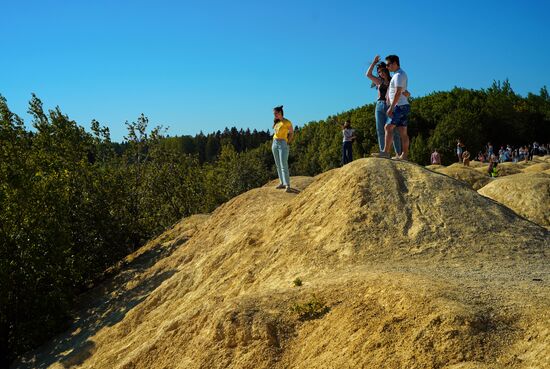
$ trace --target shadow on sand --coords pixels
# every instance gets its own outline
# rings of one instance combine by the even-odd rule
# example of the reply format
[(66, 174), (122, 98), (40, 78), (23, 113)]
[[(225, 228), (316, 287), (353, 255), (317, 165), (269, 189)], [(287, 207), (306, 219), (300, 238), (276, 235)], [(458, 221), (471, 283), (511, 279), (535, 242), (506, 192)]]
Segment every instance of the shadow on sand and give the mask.
[(11, 369), (28, 368), (46, 369), (54, 363), (58, 363), (58, 368), (70, 368), (81, 364), (87, 359), (92, 356), (96, 349), (95, 344), (90, 338), (103, 328), (115, 325), (123, 319), (127, 313), (143, 301), (164, 281), (170, 278), (177, 270), (164, 271), (142, 280), (130, 288), (124, 286), (135, 279), (144, 271), (154, 265), (157, 261), (170, 255), (188, 239), (182, 239), (177, 242), (173, 242), (168, 246), (164, 246), (159, 243), (149, 249), (124, 266), (120, 273), (83, 295), (79, 304), (79, 308), (75, 309), (74, 320), (66, 331), (55, 338), (49, 343), (28, 354), (13, 365)]

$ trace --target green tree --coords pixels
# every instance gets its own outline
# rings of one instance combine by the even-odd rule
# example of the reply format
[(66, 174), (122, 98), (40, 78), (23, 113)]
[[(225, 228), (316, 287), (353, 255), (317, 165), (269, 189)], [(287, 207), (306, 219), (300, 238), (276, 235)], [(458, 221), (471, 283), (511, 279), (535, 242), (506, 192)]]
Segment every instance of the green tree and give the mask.
[(430, 164), (430, 158), (431, 152), (429, 147), (427, 143), (422, 134), (419, 134), (411, 139), (410, 143), (409, 156), (410, 160), (417, 163), (422, 165), (426, 165)]

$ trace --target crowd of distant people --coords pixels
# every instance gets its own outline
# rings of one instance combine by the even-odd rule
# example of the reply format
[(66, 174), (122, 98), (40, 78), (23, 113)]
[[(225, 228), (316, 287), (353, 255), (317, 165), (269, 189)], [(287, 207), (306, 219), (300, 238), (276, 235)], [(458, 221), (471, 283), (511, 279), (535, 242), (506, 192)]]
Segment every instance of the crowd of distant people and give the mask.
[[(484, 150), (480, 150), (474, 159), (482, 163), (489, 163), (488, 170), (488, 175), (492, 177), (498, 176), (497, 166), (499, 163), (510, 162), (531, 161), (534, 155), (542, 156), (546, 155), (550, 155), (550, 144), (540, 144), (535, 141), (535, 143), (521, 146), (502, 145), (497, 152), (491, 142), (486, 145)], [(458, 161), (467, 167), (470, 163), (470, 154), (465, 148), (465, 146), (459, 138), (456, 145), (456, 153)], [(435, 150), (431, 153), (430, 162), (433, 165), (441, 165), (441, 155)]]
[(526, 161), (532, 160), (534, 155), (538, 155), (542, 156), (546, 155), (550, 155), (550, 144), (540, 144), (537, 142), (532, 143), (534, 144), (520, 146), (504, 145), (496, 152), (492, 144), (489, 142), (486, 147), (485, 151), (480, 151), (477, 156), (477, 161), (483, 162), (496, 161), (500, 163)]

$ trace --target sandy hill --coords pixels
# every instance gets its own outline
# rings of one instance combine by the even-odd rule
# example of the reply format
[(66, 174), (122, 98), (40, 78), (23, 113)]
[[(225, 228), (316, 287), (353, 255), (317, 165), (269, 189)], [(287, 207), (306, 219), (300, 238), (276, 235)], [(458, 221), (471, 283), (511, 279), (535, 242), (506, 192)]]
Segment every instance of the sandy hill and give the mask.
[[(442, 167), (433, 169), (437, 172), (444, 174), (456, 179), (463, 181), (469, 184), (474, 190), (478, 190), (488, 184), (492, 180), (487, 174), (487, 166), (477, 165), (475, 167), (469, 166), (465, 166), (459, 163), (455, 163), (447, 167), (442, 166)], [(483, 172), (479, 170), (475, 170), (474, 168), (481, 168), (482, 166), (485, 170)]]
[[(469, 166), (475, 168), (479, 167), (483, 167), (487, 168), (488, 167), (488, 163), (484, 163), (479, 161), (473, 160), (471, 162), (470, 160)], [(460, 163), (456, 163), (454, 164), (458, 164)]]
[(529, 173), (544, 172), (542, 171), (549, 170), (550, 168), (550, 163), (544, 162), (540, 162), (527, 167), (523, 169), (524, 172)]
[(292, 179), (300, 194), (288, 194), (268, 186), (251, 190), (227, 202), (209, 216), (186, 219), (155, 240), (127, 262), (125, 269), (110, 282), (92, 292), (83, 301), (72, 328), (14, 365), (18, 368), (425, 368), (541, 368), (550, 366), (550, 301), (549, 232), (458, 181), (410, 163), (368, 157), (315, 177)]
[(534, 157), (533, 155), (533, 161), (536, 162), (545, 162), (550, 163), (550, 155), (540, 156), (535, 155)]
[[(534, 171), (511, 175), (499, 178), (493, 181), (478, 191), (479, 193), (503, 204), (512, 209), (519, 214), (536, 223), (550, 229), (550, 175), (535, 169)], [(534, 165), (528, 168), (536, 167)]]

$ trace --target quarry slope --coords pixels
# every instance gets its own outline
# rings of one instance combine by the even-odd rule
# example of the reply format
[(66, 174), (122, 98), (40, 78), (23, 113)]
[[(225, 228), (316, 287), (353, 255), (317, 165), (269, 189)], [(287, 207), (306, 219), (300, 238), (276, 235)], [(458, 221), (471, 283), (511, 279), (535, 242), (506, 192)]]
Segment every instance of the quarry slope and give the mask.
[(14, 368), (416, 368), (539, 368), (550, 367), (550, 275), (549, 261), (550, 232), (517, 214), (512, 210), (475, 192), (469, 185), (411, 163), (367, 157), (313, 178), (292, 178), (292, 184), (302, 191), (297, 194), (285, 193), (269, 185), (246, 192), (225, 203), (209, 216), (198, 216), (183, 220), (129, 259), (125, 268), (114, 278), (85, 297), (70, 330), (15, 363)]

